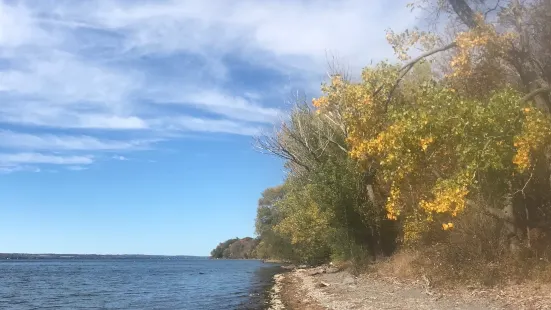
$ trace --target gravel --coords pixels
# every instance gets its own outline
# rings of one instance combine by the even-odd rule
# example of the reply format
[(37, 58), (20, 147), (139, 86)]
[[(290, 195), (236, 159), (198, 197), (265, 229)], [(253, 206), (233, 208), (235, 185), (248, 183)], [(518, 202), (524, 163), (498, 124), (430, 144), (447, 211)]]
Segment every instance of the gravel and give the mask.
[(316, 310), (325, 309), (329, 310), (376, 309), (408, 309), (412, 310), (429, 309), (462, 309), (466, 310), (501, 309), (551, 309), (551, 285), (523, 284), (491, 289), (475, 288), (468, 288), (452, 290), (442, 290), (434, 289), (421, 279), (417, 281), (400, 281), (396, 278), (384, 277), (374, 274), (367, 274), (356, 277), (345, 271), (329, 272), (310, 269), (297, 269), (284, 274), (276, 275), (276, 284), (272, 290), (272, 310), (288, 309), (293, 310)]

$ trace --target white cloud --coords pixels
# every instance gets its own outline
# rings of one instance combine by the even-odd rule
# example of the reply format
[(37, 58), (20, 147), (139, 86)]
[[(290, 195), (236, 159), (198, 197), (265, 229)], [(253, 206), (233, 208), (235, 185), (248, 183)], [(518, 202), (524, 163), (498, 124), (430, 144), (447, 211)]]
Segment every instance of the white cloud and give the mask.
[[(406, 1), (366, 0), (240, 1), (154, 0), (132, 1), (121, 0), (83, 1), (22, 1), (10, 2), (0, 0), (0, 123), (13, 125), (18, 131), (0, 131), (0, 146), (15, 153), (0, 154), (0, 170), (19, 169), (24, 166), (62, 163), (76, 167), (93, 163), (93, 156), (109, 150), (139, 150), (143, 141), (181, 137), (183, 132), (253, 135), (279, 118), (281, 111), (273, 101), (283, 102), (289, 88), (305, 88), (309, 91), (318, 87), (327, 68), (327, 54), (341, 57), (343, 63), (355, 70), (371, 61), (391, 56), (392, 51), (384, 40), (384, 30), (389, 27), (401, 29), (415, 24), (415, 17), (405, 7)], [(55, 151), (94, 152), (89, 156), (70, 154), (51, 154)], [(32, 130), (40, 130), (40, 134), (28, 134)], [(91, 162), (64, 163), (71, 160)], [(50, 152), (42, 154), (29, 151)]]
[(120, 155), (116, 155), (112, 157), (113, 159), (121, 161), (126, 161), (129, 159), (124, 156)]
[(0, 130), (0, 147), (16, 149), (39, 150), (85, 150), (89, 151), (93, 150), (100, 151), (123, 150), (130, 150), (148, 148), (151, 141), (141, 140), (118, 141), (116, 140), (103, 140), (89, 136), (82, 135), (78, 136), (46, 134), (31, 134), (14, 132), (12, 131)]
[(46, 45), (53, 42), (54, 38), (49, 37), (46, 32), (38, 28), (28, 9), (22, 5), (12, 6), (0, 4), (0, 46), (9, 47), (13, 48), (28, 44)]
[(0, 153), (0, 166), (16, 166), (20, 164), (41, 164), (64, 165), (85, 165), (92, 164), (94, 161), (92, 156), (74, 156), (50, 155), (39, 153), (30, 153), (26, 152), (24, 153)]
[[(73, 28), (98, 29), (114, 33), (121, 38), (122, 53), (140, 55), (163, 55), (185, 52), (199, 57), (214, 67), (220, 67), (220, 59), (226, 56), (237, 57), (255, 64), (280, 70), (288, 74), (294, 74), (318, 80), (321, 76), (315, 75), (326, 71), (327, 53), (338, 55), (355, 70), (373, 60), (378, 60), (393, 55), (384, 37), (384, 30), (390, 27), (400, 30), (416, 24), (416, 16), (406, 8), (407, 0), (397, 1), (378, 0), (374, 1), (356, 0), (333, 1), (329, 0), (311, 1), (269, 1), (243, 0), (230, 2), (221, 0), (206, 1), (184, 0), (167, 0), (163, 1), (104, 1), (100, 3), (66, 6), (62, 4), (55, 8), (54, 22)], [(186, 74), (197, 77), (201, 72), (191, 71)]]
[(180, 90), (160, 89), (158, 90), (152, 90), (150, 96), (157, 98), (158, 102), (164, 104), (176, 104), (192, 106), (227, 117), (234, 120), (239, 120), (251, 122), (270, 123), (276, 121), (283, 111), (275, 108), (263, 107), (257, 103), (260, 99), (258, 95), (250, 99), (251, 94), (246, 93), (244, 96), (235, 96), (216, 89), (207, 90), (203, 89), (189, 90)]
[(40, 168), (32, 166), (18, 165), (8, 164), (4, 164), (0, 163), (0, 173), (6, 174), (16, 172), (20, 172), (24, 171), (25, 172), (38, 172), (42, 171)]
[(58, 105), (63, 104), (73, 104), (86, 105), (95, 104), (106, 109), (112, 109), (125, 102), (132, 91), (141, 85), (141, 81), (137, 74), (131, 71), (124, 74), (107, 67), (96, 64), (89, 60), (80, 59), (75, 55), (64, 52), (53, 50), (44, 57), (38, 53), (31, 53), (17, 56), (29, 61), (18, 68), (0, 72), (0, 91), (16, 93), (21, 96), (46, 98), (52, 104)]
[(156, 125), (160, 128), (170, 131), (187, 131), (213, 133), (227, 133), (240, 135), (253, 136), (259, 134), (262, 128), (258, 126), (250, 125), (244, 125), (243, 123), (227, 120), (222, 120), (201, 118), (186, 116), (180, 116), (178, 117), (160, 119), (156, 121)]
[(148, 126), (146, 121), (136, 116), (123, 116), (106, 113), (101, 113), (73, 110), (66, 108), (51, 106), (46, 103), (40, 102), (14, 102), (0, 105), (0, 122), (27, 125), (57, 128), (80, 128), (120, 130), (126, 130), (147, 129)]
[(142, 119), (138, 117), (132, 116), (101, 115), (102, 114), (90, 114), (88, 115), (74, 115), (76, 127), (85, 128), (120, 129), (146, 129), (148, 126), (146, 122)]
[(67, 169), (73, 171), (81, 171), (89, 169), (87, 168), (89, 167), (77, 166), (68, 166)]
[(339, 51), (349, 56), (359, 56), (363, 59), (384, 57), (389, 50), (384, 41), (383, 29), (393, 26), (399, 28), (411, 25), (416, 17), (405, 8), (406, 1), (371, 1), (355, 0), (333, 1), (326, 0), (316, 1), (267, 1), (244, 0), (231, 2), (219, 0), (205, 2), (190, 0), (167, 1), (132, 2), (120, 1), (104, 2), (92, 15), (82, 16), (83, 10), (75, 8), (64, 11), (74, 19), (86, 20), (88, 25), (117, 31), (126, 35), (128, 49), (141, 49), (150, 52), (161, 52), (170, 53), (183, 50), (200, 53), (254, 52), (258, 50), (271, 53), (275, 56), (301, 56), (318, 61), (325, 61), (325, 50)]

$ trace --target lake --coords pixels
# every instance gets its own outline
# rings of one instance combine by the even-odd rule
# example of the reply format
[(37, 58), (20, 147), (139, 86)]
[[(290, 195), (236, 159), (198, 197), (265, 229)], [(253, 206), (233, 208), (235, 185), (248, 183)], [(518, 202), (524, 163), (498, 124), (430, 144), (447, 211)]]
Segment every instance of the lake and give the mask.
[(196, 309), (265, 309), (267, 300), (266, 290), (271, 286), (273, 275), (280, 271), (279, 266), (254, 260), (211, 260), (199, 258), (180, 259), (108, 259), (12, 260), (0, 261), (0, 309)]

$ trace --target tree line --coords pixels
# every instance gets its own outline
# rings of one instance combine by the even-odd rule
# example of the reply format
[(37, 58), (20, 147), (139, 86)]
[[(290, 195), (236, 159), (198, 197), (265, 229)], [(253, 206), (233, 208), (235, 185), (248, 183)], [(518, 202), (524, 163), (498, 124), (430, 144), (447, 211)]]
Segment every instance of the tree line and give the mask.
[[(335, 260), (365, 263), (406, 250), (420, 251), (432, 266), (453, 266), (454, 276), (461, 277), (467, 269), (474, 273), (487, 271), (488, 267), (522, 263), (533, 268), (549, 266), (551, 215), (551, 1), (437, 0), (408, 4), (413, 9), (424, 9), (429, 26), (398, 33), (388, 30), (386, 37), (400, 61), (394, 62), (384, 61), (364, 68), (359, 78), (354, 78), (334, 64), (329, 75), (330, 79), (321, 85), (321, 96), (311, 101), (303, 97), (293, 97), (293, 106), (286, 119), (274, 132), (257, 137), (256, 146), (263, 152), (282, 158), (287, 172), (285, 182), (279, 186), (266, 189), (259, 200), (256, 221), (257, 244), (254, 252), (258, 258), (274, 258), (313, 264)], [(507, 269), (503, 274), (508, 277), (518, 269)]]
[(256, 257), (255, 249), (258, 243), (258, 239), (254, 239), (250, 237), (246, 237), (241, 239), (237, 238), (229, 239), (219, 244), (216, 248), (211, 251), (211, 258), (220, 259), (251, 259)]

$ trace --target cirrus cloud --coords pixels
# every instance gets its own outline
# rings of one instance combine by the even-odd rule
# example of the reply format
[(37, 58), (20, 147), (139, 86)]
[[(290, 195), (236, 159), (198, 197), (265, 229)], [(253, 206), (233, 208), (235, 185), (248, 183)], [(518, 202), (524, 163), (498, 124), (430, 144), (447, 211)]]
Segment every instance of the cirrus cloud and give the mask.
[(85, 167), (100, 157), (116, 160), (111, 156), (102, 156), (106, 152), (130, 152), (154, 148), (156, 142), (184, 138), (186, 131), (208, 135), (221, 133), (242, 136), (250, 136), (273, 124), (282, 114), (282, 103), (290, 88), (301, 88), (311, 93), (317, 88), (327, 68), (327, 54), (337, 54), (354, 72), (369, 61), (385, 58), (393, 53), (384, 40), (384, 30), (389, 27), (401, 29), (415, 24), (415, 17), (404, 7), (407, 1), (363, 0), (328, 1), (244, 0), (235, 1), (157, 0), (130, 1), (122, 0), (80, 1), (0, 1), (0, 124), (7, 129), (0, 131), (0, 165), (3, 171), (34, 171), (44, 165), (66, 165), (72, 167)]

